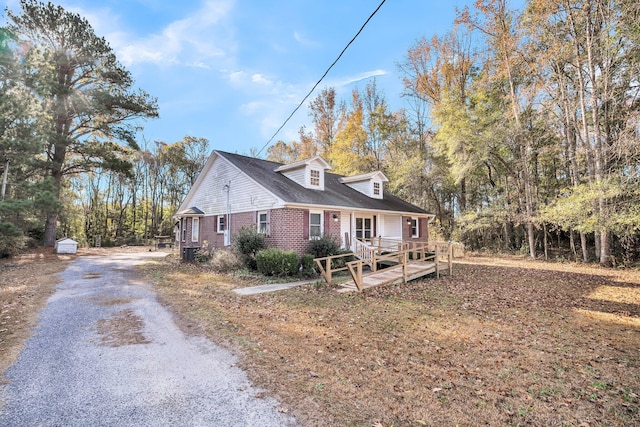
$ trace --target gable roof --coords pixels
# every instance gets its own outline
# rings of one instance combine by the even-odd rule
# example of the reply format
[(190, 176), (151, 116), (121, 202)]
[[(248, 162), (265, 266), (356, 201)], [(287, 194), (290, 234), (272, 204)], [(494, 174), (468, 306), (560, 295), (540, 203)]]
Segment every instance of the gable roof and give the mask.
[(388, 182), (388, 178), (380, 171), (377, 171), (364, 174), (349, 176), (340, 178), (340, 183), (349, 183), (360, 182), (369, 180), (374, 177), (378, 177), (381, 181)]
[(252, 179), (264, 187), (274, 195), (289, 204), (314, 205), (342, 208), (349, 208), (421, 214), (430, 214), (424, 210), (401, 199), (385, 191), (382, 199), (371, 198), (341, 182), (343, 176), (325, 172), (325, 187), (324, 191), (305, 188), (278, 172), (284, 166), (280, 163), (215, 150), (215, 153), (227, 160)]
[(303, 160), (288, 164), (282, 164), (275, 169), (276, 172), (280, 172), (294, 169), (309, 165), (314, 162), (320, 163), (324, 170), (331, 169), (331, 166), (323, 159), (319, 156), (315, 156), (315, 157), (308, 159)]

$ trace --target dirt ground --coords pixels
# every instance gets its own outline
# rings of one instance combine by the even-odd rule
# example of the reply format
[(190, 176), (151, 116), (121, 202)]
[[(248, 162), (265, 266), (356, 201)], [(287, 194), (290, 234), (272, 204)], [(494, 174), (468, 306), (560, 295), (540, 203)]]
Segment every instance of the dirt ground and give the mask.
[(510, 258), (469, 257), (454, 264), (454, 276), (368, 290), (361, 294), (340, 294), (327, 285), (314, 285), (266, 294), (239, 297), (230, 290), (243, 285), (242, 278), (214, 274), (200, 267), (167, 260), (145, 267), (146, 274), (155, 282), (162, 298), (182, 320), (185, 330), (204, 333), (240, 352), (243, 365), (258, 384), (281, 399), (284, 405), (307, 426), (399, 426), (450, 425), (623, 426), (640, 425), (640, 272), (636, 270), (612, 270), (574, 264), (549, 263)]

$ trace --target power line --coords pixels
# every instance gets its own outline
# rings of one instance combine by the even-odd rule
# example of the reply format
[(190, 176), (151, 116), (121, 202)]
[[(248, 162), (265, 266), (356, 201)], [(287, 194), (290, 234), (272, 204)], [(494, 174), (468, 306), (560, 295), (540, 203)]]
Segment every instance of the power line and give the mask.
[[(349, 47), (361, 33), (365, 27), (382, 6), (386, 0), (382, 0), (378, 7), (373, 11), (350, 41), (345, 46), (337, 57), (327, 69), (321, 77), (286, 119), (271, 137), (260, 149), (255, 155), (256, 159), (260, 154), (272, 141), (304, 103), (317, 87), (323, 80)], [(229, 186), (241, 172), (239, 170), (229, 181)], [(251, 158), (249, 165), (253, 160)]]
[(318, 86), (323, 80), (349, 47), (361, 33), (369, 22), (379, 10), (385, 2), (387, 0), (382, 0), (378, 6), (371, 14), (353, 37), (342, 50), (335, 60), (331, 64), (320, 78), (295, 108), (282, 124), (265, 144), (260, 149), (256, 154), (256, 157), (270, 144), (277, 135), (311, 95)]

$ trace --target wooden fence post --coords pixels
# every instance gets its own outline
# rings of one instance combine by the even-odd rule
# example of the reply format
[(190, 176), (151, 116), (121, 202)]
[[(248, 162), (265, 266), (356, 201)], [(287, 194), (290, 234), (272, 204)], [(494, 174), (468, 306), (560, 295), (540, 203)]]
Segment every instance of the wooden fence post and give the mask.
[(452, 270), (453, 250), (453, 246), (451, 242), (449, 240), (448, 247), (448, 260), (449, 276), (452, 276)]
[(403, 275), (403, 283), (407, 284), (407, 268), (408, 252), (404, 252), (402, 256), (403, 256), (403, 265), (402, 263), (403, 269), (402, 267)]
[(372, 249), (372, 259), (371, 257), (372, 265), (371, 263), (372, 272), (376, 272), (377, 270), (377, 260), (376, 262), (377, 255), (376, 251), (373, 251)]

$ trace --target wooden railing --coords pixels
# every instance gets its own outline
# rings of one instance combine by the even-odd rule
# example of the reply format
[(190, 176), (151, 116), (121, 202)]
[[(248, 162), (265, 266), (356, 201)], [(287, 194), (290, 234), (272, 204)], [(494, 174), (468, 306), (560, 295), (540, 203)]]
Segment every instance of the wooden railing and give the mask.
[(368, 265), (375, 253), (375, 248), (367, 243), (367, 241), (360, 239), (356, 239), (353, 245), (354, 249), (353, 251), (353, 255), (358, 258), (366, 261)]
[[(362, 283), (363, 270), (365, 265), (369, 266), (373, 273), (377, 271), (379, 263), (387, 261), (396, 262), (406, 268), (407, 262), (428, 261), (434, 261), (436, 265), (436, 276), (440, 276), (440, 263), (446, 263), (449, 275), (453, 274), (452, 265), (454, 255), (463, 256), (464, 246), (453, 242), (434, 241), (428, 242), (404, 242), (394, 239), (375, 238), (368, 241), (360, 239), (354, 241), (354, 252), (314, 259), (322, 276), (328, 284), (332, 284), (334, 272), (349, 271), (357, 286)], [(352, 257), (358, 258), (349, 262), (345, 260)]]
[[(429, 253), (428, 244), (421, 242), (407, 242), (405, 243), (397, 243), (395, 250), (382, 255), (378, 254), (374, 252), (371, 261), (371, 266), (372, 272), (376, 272), (378, 263), (388, 261), (394, 262), (402, 266), (403, 281), (406, 283), (407, 279), (407, 265), (410, 263), (433, 261), (435, 264), (436, 274), (439, 278), (439, 268), (438, 253), (433, 254)], [(357, 259), (346, 264), (358, 291), (363, 291), (363, 274), (364, 266), (368, 263), (362, 259)]]
[[(354, 256), (353, 252), (349, 253), (343, 254), (320, 258), (315, 259), (316, 264), (318, 267), (321, 274), (327, 283), (327, 284), (331, 284), (333, 279), (333, 273), (343, 271), (347, 271), (348, 267), (346, 266), (346, 262), (342, 262), (339, 260), (350, 258)], [(334, 268), (333, 264), (342, 265), (341, 267), (336, 267)]]

